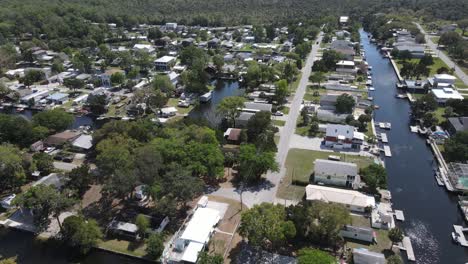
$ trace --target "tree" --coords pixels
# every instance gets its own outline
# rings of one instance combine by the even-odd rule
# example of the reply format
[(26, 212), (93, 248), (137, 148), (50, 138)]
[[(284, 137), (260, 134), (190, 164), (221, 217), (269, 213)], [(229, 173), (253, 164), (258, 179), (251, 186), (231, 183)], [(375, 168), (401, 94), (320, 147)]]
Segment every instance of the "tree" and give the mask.
[(0, 264), (17, 264), (17, 257), (15, 256), (16, 257), (4, 258), (0, 259)]
[(319, 123), (316, 121), (312, 121), (309, 129), (309, 135), (314, 136), (319, 132)]
[(335, 102), (336, 112), (339, 113), (352, 113), (354, 107), (356, 103), (354, 98), (350, 95), (345, 93), (337, 97), (336, 104)]
[(148, 238), (147, 243), (146, 252), (149, 258), (153, 260), (158, 260), (162, 254), (164, 249), (164, 242), (163, 238), (161, 234), (153, 234)]
[(450, 106), (446, 106), (444, 110), (444, 117), (448, 118), (449, 117), (453, 116), (454, 114), (454, 108)]
[(464, 19), (457, 21), (457, 23), (458, 27), (462, 30), (462, 34), (460, 35), (464, 36), (466, 31), (467, 31), (468, 27), (468, 19), (464, 18), (466, 19)]
[(150, 226), (150, 222), (149, 218), (145, 215), (141, 214), (138, 214), (135, 221), (135, 224), (138, 228), (138, 232), (141, 237), (145, 237), (147, 230)]
[(104, 176), (109, 176), (113, 175), (117, 171), (125, 171), (127, 172), (133, 170), (133, 159), (131, 150), (135, 147), (136, 142), (133, 140), (128, 138), (121, 135), (115, 135), (112, 137), (110, 137), (99, 142), (96, 147), (97, 155), (96, 159), (96, 163), (98, 167), (100, 172), (104, 174)]
[(244, 144), (240, 146), (239, 161), (239, 175), (243, 181), (251, 183), (259, 180), (263, 174), (269, 170), (274, 171), (278, 171), (278, 165), (275, 159), (275, 154), (272, 152), (259, 152), (255, 146), (251, 144)]
[(423, 120), (423, 126), (425, 127), (429, 127), (429, 128), (437, 124), (438, 120), (432, 112), (426, 112), (423, 117), (422, 122)]
[(343, 241), (340, 233), (344, 225), (350, 224), (352, 220), (348, 210), (344, 206), (337, 204), (333, 204), (320, 201), (305, 201), (287, 208), (287, 214), (296, 227), (297, 233), (301, 238), (308, 240), (319, 245), (336, 247)]
[(450, 31), (442, 34), (439, 39), (439, 44), (447, 46), (453, 46), (462, 41), (462, 37), (456, 32)]
[(201, 252), (200, 252), (198, 257), (197, 264), (223, 264), (224, 262), (223, 256), (218, 254), (212, 255), (209, 254), (205, 251)]
[(13, 189), (20, 187), (25, 180), (26, 179), (25, 170), (22, 165), (24, 164), (22, 155), (19, 149), (10, 145), (0, 145), (0, 194), (6, 190)]
[(61, 109), (55, 109), (51, 110), (46, 110), (42, 112), (35, 114), (32, 119), (34, 125), (37, 125), (45, 127), (54, 132), (62, 131), (66, 129), (71, 126), (74, 120), (74, 116), (70, 114)]
[(225, 97), (217, 106), (216, 111), (223, 116), (228, 119), (228, 120), (233, 127), (235, 127), (235, 122), (236, 118), (240, 115), (241, 111), (241, 110), (244, 106), (244, 101), (245, 101), (243, 97), (236, 96), (232, 96), (230, 97)]
[(403, 234), (402, 230), (397, 227), (396, 227), (389, 230), (388, 235), (389, 238), (392, 242), (390, 249), (392, 249), (394, 244), (401, 242), (403, 239)]
[(116, 72), (111, 75), (110, 80), (113, 86), (123, 85), (122, 84), (124, 83), (125, 79), (125, 75), (121, 72)]
[(432, 94), (426, 94), (416, 100), (411, 106), (412, 110), (412, 116), (417, 119), (423, 117), (425, 113), (434, 111), (438, 106), (438, 104), (436, 100)]
[(383, 189), (387, 187), (387, 174), (385, 168), (381, 165), (376, 164), (372, 164), (360, 170), (360, 174), (367, 187), (368, 187), (370, 192), (376, 194), (378, 193), (377, 188), (381, 188)]
[(468, 160), (468, 131), (460, 131), (462, 132), (458, 132), (453, 136), (444, 142), (444, 156), (445, 157), (447, 161), (454, 162), (464, 162)]
[(168, 95), (172, 94), (175, 90), (173, 83), (172, 83), (167, 75), (156, 75), (153, 80), (152, 83), (153, 88), (154, 90), (158, 90)]
[(51, 67), (51, 71), (56, 74), (63, 72), (65, 70), (63, 64), (59, 61), (54, 61)]
[(387, 264), (403, 264), (403, 262), (400, 256), (395, 254), (387, 258)]
[(102, 239), (103, 235), (100, 228), (95, 220), (91, 219), (86, 220), (81, 216), (74, 216), (74, 215), (66, 218), (63, 223), (63, 228), (61, 232), (62, 238), (68, 245), (74, 248), (78, 248), (81, 254), (87, 254), (92, 247), (96, 246), (99, 239)]
[(303, 42), (305, 43), (298, 44), (295, 49), (295, 53), (297, 53), (302, 59), (306, 58), (307, 54), (310, 53), (311, 49), (311, 45), (309, 43)]
[(103, 94), (95, 94), (97, 95), (90, 94), (87, 99), (86, 104), (86, 105), (89, 110), (93, 115), (98, 116), (104, 114), (107, 110), (107, 96)]
[(298, 264), (331, 264), (336, 263), (336, 259), (332, 256), (326, 252), (320, 250), (318, 249), (304, 248), (300, 250), (299, 249), (297, 261), (298, 259)]
[(419, 64), (421, 64), (427, 67), (433, 65), (434, 63), (433, 57), (429, 54), (426, 54), (420, 59)]
[(276, 102), (280, 105), (281, 105), (285, 102), (289, 92), (288, 89), (288, 84), (287, 80), (283, 80), (285, 79), (278, 81), (276, 85), (276, 88), (274, 97)]
[(46, 229), (50, 223), (49, 216), (53, 215), (56, 219), (61, 230), (63, 229), (59, 219), (59, 215), (70, 207), (75, 203), (75, 200), (57, 191), (54, 186), (48, 186), (41, 184), (40, 185), (34, 186), (17, 196), (13, 201), (14, 204), (24, 208), (32, 210), (34, 223), (38, 232), (40, 232)]
[(45, 74), (43, 71), (35, 70), (30, 70), (26, 72), (24, 77), (23, 80), (24, 85), (28, 87), (33, 84), (40, 81), (45, 79)]
[(288, 240), (294, 238), (296, 234), (296, 230), (293, 223), (287, 219), (287, 215), (284, 206), (278, 204), (274, 205), (269, 203), (263, 203), (241, 213), (241, 223), (239, 229), (240, 235), (248, 239), (250, 245), (259, 247), (273, 249), (285, 244)]
[(89, 188), (93, 181), (93, 177), (91, 173), (90, 172), (90, 167), (86, 164), (84, 164), (80, 166), (73, 169), (69, 172), (66, 175), (68, 179), (66, 186), (67, 188), (76, 192), (79, 197), (82, 197)]
[(224, 65), (224, 58), (220, 55), (215, 55), (214, 57), (213, 55), (212, 61), (213, 59), (213, 64), (214, 64), (218, 72), (220, 72), (222, 69)]
[(447, 73), (445, 74), (449, 73), (450, 70), (446, 67), (444, 66), (440, 66), (442, 67), (438, 68), (436, 72), (438, 73), (436, 74), (440, 74)]
[(314, 72), (311, 76), (310, 74), (309, 80), (314, 83), (318, 83), (319, 88), (320, 87), (322, 82), (326, 79), (324, 74), (323, 73), (319, 71), (320, 72)]
[(35, 165), (38, 171), (42, 172), (45, 175), (47, 175), (51, 173), (54, 169), (53, 160), (52, 156), (42, 152), (38, 153), (35, 153), (33, 156), (33, 162)]

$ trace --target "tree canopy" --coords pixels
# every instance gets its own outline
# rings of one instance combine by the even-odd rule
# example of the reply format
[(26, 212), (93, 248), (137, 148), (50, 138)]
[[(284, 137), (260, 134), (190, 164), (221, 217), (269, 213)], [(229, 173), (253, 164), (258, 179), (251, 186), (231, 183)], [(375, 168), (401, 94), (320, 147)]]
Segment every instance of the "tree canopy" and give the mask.
[(345, 93), (337, 97), (335, 105), (336, 109), (336, 112), (341, 113), (352, 113), (353, 110), (356, 103), (354, 98), (350, 95)]
[(336, 263), (336, 259), (334, 257), (327, 253), (318, 249), (315, 249), (305, 248), (298, 251), (298, 264), (331, 264)]
[(20, 150), (10, 145), (0, 145), (0, 193), (6, 190), (12, 189), (20, 187), (22, 183), (26, 180), (26, 168), (23, 167), (25, 163), (23, 156)]
[(46, 110), (41, 112), (34, 115), (32, 120), (34, 124), (45, 127), (54, 132), (59, 132), (64, 130), (71, 126), (74, 120), (74, 116), (70, 114), (61, 109), (54, 109), (52, 110)]
[(85, 219), (81, 216), (70, 216), (64, 219), (63, 228), (61, 232), (62, 238), (68, 245), (74, 248), (78, 248), (79, 252), (83, 254), (88, 253), (91, 248), (96, 245), (99, 239), (103, 238), (103, 235), (96, 221), (92, 219)]
[(285, 208), (281, 205), (275, 205), (268, 203), (262, 203), (242, 213), (241, 220), (241, 224), (239, 228), (239, 233), (248, 239), (250, 244), (256, 246), (260, 246), (264, 248), (276, 248), (282, 245), (297, 234), (293, 223), (287, 219)]

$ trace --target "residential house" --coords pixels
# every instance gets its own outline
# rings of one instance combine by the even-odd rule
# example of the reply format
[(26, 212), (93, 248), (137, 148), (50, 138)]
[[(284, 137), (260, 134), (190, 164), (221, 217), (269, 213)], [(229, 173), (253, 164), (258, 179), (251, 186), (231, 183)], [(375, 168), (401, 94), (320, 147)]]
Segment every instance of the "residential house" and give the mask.
[(65, 93), (56, 93), (49, 95), (46, 99), (50, 102), (56, 104), (62, 104), (68, 101), (69, 97), (69, 95)]
[(224, 134), (223, 135), (227, 143), (232, 144), (239, 144), (240, 142), (241, 134), (242, 130), (237, 128), (228, 128)]
[(354, 61), (340, 60), (342, 61), (337, 62), (336, 65), (336, 72), (345, 74), (349, 74), (356, 75), (358, 70), (358, 69), (356, 66)]
[(71, 142), (78, 138), (81, 134), (81, 132), (69, 130), (68, 130), (58, 133), (57, 133), (48, 137), (44, 140), (44, 144), (48, 146), (60, 146), (68, 142)]
[(376, 238), (376, 234), (375, 233), (371, 228), (359, 227), (349, 225), (345, 225), (343, 229), (340, 231), (340, 235), (344, 238), (346, 238), (358, 240), (370, 243), (374, 242)]
[(181, 258), (173, 261), (181, 261), (185, 263), (197, 263), (199, 253), (203, 250), (208, 243), (214, 231), (215, 227), (221, 219), (219, 211), (211, 208), (198, 207), (195, 211), (193, 215), (180, 236), (174, 242), (174, 250), (182, 253)]
[(318, 108), (320, 109), (317, 110), (317, 117), (320, 121), (334, 123), (344, 123), (348, 114), (339, 114), (334, 111), (336, 110)]
[(166, 23), (165, 25), (165, 29), (169, 31), (175, 31), (177, 29), (178, 25), (177, 23)]
[(348, 190), (323, 186), (310, 184), (306, 186), (306, 200), (311, 201), (317, 200), (329, 203), (333, 203), (340, 204), (344, 206), (350, 210), (356, 212), (365, 212), (367, 208), (371, 207), (371, 208), (375, 207), (375, 200), (373, 196), (366, 195), (360, 192), (352, 190)]
[(354, 264), (386, 264), (386, 260), (384, 254), (371, 251), (365, 248), (354, 248), (353, 251), (353, 258)]
[(353, 60), (356, 53), (355, 54), (354, 46), (350, 41), (344, 40), (335, 40), (331, 43), (330, 48), (330, 49), (338, 52), (344, 55), (345, 60), (351, 61)]
[(236, 127), (245, 127), (250, 119), (251, 117), (255, 115), (255, 113), (249, 112), (241, 112), (239, 116), (237, 117), (236, 117), (235, 121)]
[(289, 52), (291, 51), (293, 47), (293, 43), (289, 41), (285, 41), (283, 44), (281, 51), (285, 52)]
[(272, 104), (264, 103), (246, 102), (244, 104), (244, 108), (241, 110), (244, 112), (256, 113), (257, 112), (264, 111), (271, 112), (272, 108)]
[(99, 76), (101, 80), (102, 85), (106, 87), (111, 87), (112, 85), (111, 80), (111, 76), (116, 73), (120, 73), (125, 74), (125, 71), (120, 69), (112, 68), (114, 69), (109, 69), (107, 70)]
[(358, 173), (358, 168), (355, 163), (351, 163), (331, 160), (318, 159), (314, 161), (314, 183), (321, 183), (327, 185), (332, 185), (355, 189), (359, 188), (360, 180)]
[(340, 16), (339, 18), (339, 22), (341, 26), (347, 26), (349, 22), (349, 16)]
[(434, 96), (436, 100), (439, 104), (444, 105), (447, 101), (451, 99), (454, 100), (463, 100), (464, 98), (458, 91), (452, 88), (443, 88), (441, 89), (439, 88), (435, 89), (431, 89), (431, 92)]
[(137, 51), (144, 51), (149, 53), (153, 53), (155, 51), (155, 47), (154, 49), (153, 45), (149, 44), (135, 44), (133, 47), (134, 50)]
[(457, 78), (455, 76), (447, 74), (437, 74), (432, 77), (433, 78), (428, 78), (427, 81), (431, 88), (444, 88), (451, 87), (453, 88), (455, 84)]
[(214, 49), (218, 48), (220, 41), (218, 38), (214, 38), (210, 40), (209, 40), (207, 44), (207, 47), (210, 49)]
[(468, 131), (468, 117), (464, 116), (466, 117), (454, 117), (448, 118), (449, 128), (449, 133), (453, 135), (459, 132), (466, 131)]
[(73, 147), (74, 148), (80, 151), (88, 151), (92, 148), (93, 144), (92, 141), (92, 137), (91, 135), (83, 134), (79, 136), (79, 137), (72, 141), (72, 143), (71, 143)]
[(402, 51), (409, 51), (411, 55), (412, 58), (420, 58), (424, 57), (425, 53), (425, 48), (423, 45), (419, 44), (398, 43), (397, 43), (395, 45), (395, 49), (396, 49), (401, 52)]
[(175, 57), (171, 56), (164, 56), (160, 58), (159, 58), (154, 61), (155, 65), (155, 69), (158, 71), (170, 71), (173, 66), (175, 65), (176, 59)]
[(337, 149), (348, 149), (353, 148), (360, 149), (360, 148), (364, 141), (364, 137), (363, 133), (357, 132), (355, 127), (347, 125), (332, 124), (327, 125), (325, 140), (325, 145)]

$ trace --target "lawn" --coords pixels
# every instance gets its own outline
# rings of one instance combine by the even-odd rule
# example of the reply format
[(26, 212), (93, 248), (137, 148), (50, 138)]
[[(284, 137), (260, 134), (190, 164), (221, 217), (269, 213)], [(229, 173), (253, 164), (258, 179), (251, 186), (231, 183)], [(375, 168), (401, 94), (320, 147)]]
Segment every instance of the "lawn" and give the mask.
[[(129, 98), (125, 98), (125, 99), (116, 104), (111, 104), (108, 109), (108, 111), (106, 114), (106, 115), (111, 117), (125, 115), (126, 113), (125, 107), (128, 103), (130, 99)], [(119, 106), (121, 107), (118, 107)]]
[(289, 114), (290, 108), (286, 106), (281, 106), (278, 110), (284, 113), (285, 114)]
[(317, 159), (328, 159), (329, 155), (341, 156), (341, 161), (352, 162), (357, 164), (360, 169), (373, 163), (373, 158), (365, 157), (354, 155), (348, 155), (343, 153), (333, 152), (328, 152), (308, 150), (298, 149), (290, 149), (286, 160), (285, 165), (287, 172), (280, 185), (278, 191), (277, 196), (283, 199), (300, 200), (303, 196), (305, 192), (304, 186), (293, 185), (292, 182), (299, 183), (306, 186), (310, 181), (310, 177), (314, 169), (314, 161)]
[(372, 122), (367, 122), (367, 126), (366, 130), (367, 130), (365, 133), (366, 136), (369, 137), (374, 136), (373, 130), (372, 127)]
[(125, 240), (121, 240), (114, 239), (110, 240), (101, 241), (98, 243), (98, 247), (112, 251), (120, 252), (126, 254), (141, 257), (145, 256), (146, 254), (145, 250), (146, 246), (144, 242), (130, 242)]
[[(391, 244), (390, 238), (389, 240), (388, 235), (388, 231), (380, 229), (373, 229), (376, 233), (377, 239), (377, 243), (370, 244), (362, 241), (355, 240), (345, 239), (347, 246), (353, 248), (366, 248), (372, 251), (382, 253), (388, 255)], [(360, 227), (364, 227), (371, 228), (370, 219), (362, 216), (355, 215), (351, 215), (352, 219), (352, 225)]]
[(186, 108), (176, 106), (178, 105), (178, 103), (179, 99), (175, 98), (170, 98), (167, 104), (167, 106), (172, 107), (176, 107), (177, 109), (179, 114), (188, 114), (194, 107), (195, 106), (191, 105), (190, 106)]
[(434, 112), (435, 117), (439, 120), (438, 121), (439, 124), (445, 121), (446, 119), (446, 117), (444, 115), (445, 111), (445, 107), (438, 107)]
[(273, 124), (273, 125), (278, 126), (284, 126), (286, 122), (287, 121), (281, 120), (272, 120)]
[(291, 83), (290, 88), (290, 92), (291, 94), (295, 93), (295, 92), (297, 89), (302, 76), (302, 72), (298, 72), (300, 73), (296, 76), (296, 80), (295, 81)]

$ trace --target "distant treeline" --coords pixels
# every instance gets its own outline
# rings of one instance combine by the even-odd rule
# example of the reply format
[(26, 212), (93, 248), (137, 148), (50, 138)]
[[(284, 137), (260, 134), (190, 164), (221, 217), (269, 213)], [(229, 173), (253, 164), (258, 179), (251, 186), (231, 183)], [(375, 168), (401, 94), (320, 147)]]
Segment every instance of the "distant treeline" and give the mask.
[(167, 22), (176, 22), (183, 24), (209, 26), (219, 26), (245, 24), (273, 23), (278, 24), (292, 23), (310, 19), (318, 20), (327, 17), (336, 17), (340, 15), (348, 15), (356, 19), (363, 17), (370, 13), (408, 12), (413, 13), (417, 16), (433, 17), (448, 20), (457, 20), (468, 17), (468, 1), (464, 0), (316, 0), (20, 0), (0, 0), (0, 39), (12, 36), (18, 36), (22, 33), (31, 33), (35, 36), (46, 33), (48, 40), (61, 37), (82, 39), (86, 35), (100, 35), (101, 33), (90, 28), (83, 21), (114, 23), (127, 28), (143, 23), (160, 24)]

